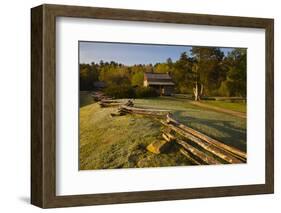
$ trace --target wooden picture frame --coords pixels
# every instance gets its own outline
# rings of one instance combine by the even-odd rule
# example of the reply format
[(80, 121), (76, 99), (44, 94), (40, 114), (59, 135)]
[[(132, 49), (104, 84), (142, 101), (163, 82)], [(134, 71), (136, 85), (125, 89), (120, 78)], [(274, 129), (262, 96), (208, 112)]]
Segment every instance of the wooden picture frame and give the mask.
[[(207, 15), (163, 12), (120, 9), (99, 8), (57, 5), (42, 5), (31, 9), (31, 113), (32, 111), (31, 124), (31, 203), (42, 208), (107, 204), (158, 201), (197, 198), (261, 194), (274, 193), (274, 23), (273, 19)], [(186, 189), (178, 189), (151, 191), (112, 193), (79, 195), (59, 196), (56, 195), (56, 88), (56, 39), (56, 17), (88, 18), (118, 20), (169, 23), (203, 25), (256, 28), (265, 29), (266, 39), (266, 59), (266, 132), (266, 136), (264, 140), (266, 141), (266, 153), (265, 184), (200, 188)]]

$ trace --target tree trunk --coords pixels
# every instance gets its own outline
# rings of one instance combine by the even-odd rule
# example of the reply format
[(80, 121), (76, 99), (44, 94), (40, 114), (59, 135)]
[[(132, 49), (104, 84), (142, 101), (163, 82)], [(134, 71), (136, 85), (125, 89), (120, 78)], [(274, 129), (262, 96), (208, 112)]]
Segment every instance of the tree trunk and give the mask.
[(194, 100), (197, 101), (201, 100), (201, 96), (203, 95), (203, 84), (200, 84), (200, 93), (199, 90), (198, 84), (196, 81), (195, 86), (193, 89), (194, 96)]
[(193, 88), (194, 96), (194, 100), (197, 101), (198, 101), (198, 95), (199, 97), (198, 90), (198, 85), (196, 81), (195, 88)]

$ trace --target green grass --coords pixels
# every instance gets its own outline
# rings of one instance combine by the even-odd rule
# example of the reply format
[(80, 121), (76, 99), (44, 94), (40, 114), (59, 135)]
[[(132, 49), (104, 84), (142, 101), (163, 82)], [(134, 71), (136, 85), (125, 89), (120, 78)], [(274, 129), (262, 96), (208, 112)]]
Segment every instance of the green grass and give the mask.
[(224, 113), (206, 109), (193, 105), (187, 100), (183, 99), (179, 99), (171, 97), (159, 97), (161, 98), (149, 99), (139, 99), (135, 100), (136, 106), (145, 107), (152, 107), (162, 109), (168, 109), (172, 110), (173, 115), (180, 121), (185, 124), (212, 137), (217, 139), (227, 144), (238, 148), (246, 152), (246, 119), (234, 116)]
[[(177, 147), (167, 153), (162, 153), (158, 155), (150, 153), (146, 150), (146, 146), (156, 140), (161, 140), (161, 126), (158, 121), (150, 118), (137, 115), (127, 115), (118, 117), (111, 117), (109, 113), (115, 112), (116, 108), (100, 108), (97, 103), (93, 103), (80, 108), (80, 169), (95, 169), (118, 168), (151, 167), (191, 165), (189, 161), (179, 153)], [(236, 147), (246, 151), (246, 119), (244, 119), (222, 113), (204, 109), (190, 104), (188, 100), (180, 99), (169, 97), (158, 97), (160, 98), (142, 99), (138, 99), (134, 100), (136, 107), (146, 107), (171, 110), (177, 119), (186, 124), (204, 133), (225, 143)]]
[(139, 116), (129, 115), (111, 118), (109, 114), (117, 109), (111, 108), (100, 108), (98, 104), (95, 103), (90, 105), (80, 108), (80, 169), (95, 169), (118, 168), (149, 167), (188, 165), (189, 163), (178, 151), (157, 155), (150, 153), (146, 151), (146, 146), (152, 142), (161, 138), (160, 123), (145, 117)]
[(240, 112), (246, 113), (246, 103), (242, 102), (243, 101), (238, 102), (222, 101), (217, 101), (210, 100), (206, 101), (203, 101), (201, 102), (209, 105), (218, 107), (231, 110), (235, 111)]

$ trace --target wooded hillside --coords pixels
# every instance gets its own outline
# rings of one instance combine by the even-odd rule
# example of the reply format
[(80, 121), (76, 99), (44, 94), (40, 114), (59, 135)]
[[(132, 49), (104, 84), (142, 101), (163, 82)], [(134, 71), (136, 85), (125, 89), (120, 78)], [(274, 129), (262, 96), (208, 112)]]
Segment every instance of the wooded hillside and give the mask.
[(139, 64), (130, 66), (118, 63), (113, 61), (109, 62), (100, 61), (99, 63), (85, 64), (80, 64), (80, 91), (94, 89), (94, 82), (101, 81), (106, 84), (106, 92), (113, 92), (118, 90), (120, 98), (125, 97), (135, 97), (137, 92), (141, 98), (143, 93), (148, 95), (154, 95), (153, 92), (143, 88), (143, 77), (145, 72), (165, 73), (169, 72), (175, 84), (175, 89), (176, 93), (190, 93), (207, 96), (224, 96), (229, 97), (233, 96), (246, 97), (246, 49), (234, 48), (233, 51), (226, 55), (219, 48), (203, 47), (193, 47), (189, 53), (185, 52), (181, 54), (178, 60), (174, 61), (170, 58), (164, 62), (153, 64)]

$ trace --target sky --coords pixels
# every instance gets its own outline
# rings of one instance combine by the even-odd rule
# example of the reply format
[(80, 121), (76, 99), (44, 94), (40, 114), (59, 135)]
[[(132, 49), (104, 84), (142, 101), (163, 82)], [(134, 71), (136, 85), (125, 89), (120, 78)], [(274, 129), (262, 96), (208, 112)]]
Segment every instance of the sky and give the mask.
[[(171, 58), (173, 62), (179, 59), (181, 53), (186, 52), (189, 54), (192, 46), (186, 46), (164, 45), (138, 44), (120, 43), (94, 42), (89, 42), (79, 41), (79, 63), (91, 63), (93, 62), (98, 63), (102, 60), (105, 62), (116, 61), (114, 62), (125, 64), (123, 65), (146, 64), (152, 64), (164, 62), (169, 58)], [(234, 48), (221, 48), (225, 55)]]

